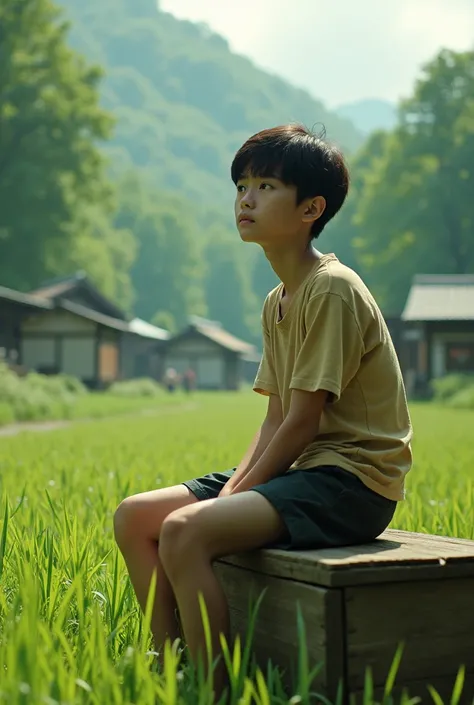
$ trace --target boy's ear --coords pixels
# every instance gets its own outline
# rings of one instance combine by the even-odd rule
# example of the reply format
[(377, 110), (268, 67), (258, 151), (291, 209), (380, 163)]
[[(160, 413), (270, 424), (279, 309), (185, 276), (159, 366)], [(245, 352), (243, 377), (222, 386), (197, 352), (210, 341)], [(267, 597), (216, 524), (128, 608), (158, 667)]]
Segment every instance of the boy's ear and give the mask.
[(303, 222), (313, 222), (320, 218), (324, 211), (326, 207), (326, 199), (322, 196), (317, 196), (312, 199), (308, 201), (303, 213)]

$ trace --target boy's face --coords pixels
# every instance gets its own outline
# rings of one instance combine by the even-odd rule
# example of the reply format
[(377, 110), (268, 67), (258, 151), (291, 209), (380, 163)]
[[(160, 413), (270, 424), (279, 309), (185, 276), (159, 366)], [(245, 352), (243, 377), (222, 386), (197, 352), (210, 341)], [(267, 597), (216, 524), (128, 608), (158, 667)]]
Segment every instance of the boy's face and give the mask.
[(307, 215), (309, 200), (297, 205), (297, 193), (296, 186), (286, 185), (276, 177), (260, 177), (249, 174), (243, 176), (237, 183), (236, 189), (235, 210), (236, 224), (242, 239), (247, 242), (252, 242), (265, 246), (274, 247), (283, 246), (298, 241), (300, 237), (309, 241), (309, 230), (313, 219), (308, 219)]

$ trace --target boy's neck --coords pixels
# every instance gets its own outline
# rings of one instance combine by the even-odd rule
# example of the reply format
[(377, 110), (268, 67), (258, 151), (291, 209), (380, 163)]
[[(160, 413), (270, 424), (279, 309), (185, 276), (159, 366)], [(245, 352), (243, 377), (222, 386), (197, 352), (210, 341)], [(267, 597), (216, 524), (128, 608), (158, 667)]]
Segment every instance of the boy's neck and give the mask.
[(273, 270), (283, 284), (284, 288), (285, 296), (290, 297), (295, 293), (301, 283), (309, 273), (314, 266), (316, 262), (320, 260), (323, 254), (311, 246), (303, 252), (294, 250), (282, 251), (265, 251), (265, 254)]

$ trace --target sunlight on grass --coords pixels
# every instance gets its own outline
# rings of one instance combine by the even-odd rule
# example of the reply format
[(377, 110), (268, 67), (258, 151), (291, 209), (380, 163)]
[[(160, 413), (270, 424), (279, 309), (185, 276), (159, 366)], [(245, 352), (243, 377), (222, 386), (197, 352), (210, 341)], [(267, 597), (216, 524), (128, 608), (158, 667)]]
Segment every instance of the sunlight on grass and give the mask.
[[(178, 644), (168, 644), (163, 674), (157, 673), (149, 635), (149, 615), (140, 616), (126, 572), (113, 540), (112, 523), (114, 509), (126, 494), (165, 486), (213, 470), (234, 466), (263, 414), (264, 404), (255, 394), (199, 395), (188, 408), (162, 414), (83, 423), (53, 432), (0, 439), (0, 668), (0, 702), (16, 705), (43, 704), (140, 705), (171, 704), (207, 705), (213, 702), (210, 674), (193, 672), (184, 660)], [(474, 538), (474, 447), (469, 440), (474, 418), (474, 413), (419, 405), (412, 408), (416, 437), (414, 445), (415, 464), (408, 483), (407, 501), (399, 506), (393, 524), (395, 528)], [(251, 654), (251, 638), (256, 612), (252, 613), (247, 642), (223, 643), (225, 660), (230, 676), (229, 704), (313, 703), (312, 683), (318, 664), (310, 663), (304, 648), (300, 648), (295, 693), (286, 693), (278, 670), (270, 664), (265, 671), (259, 670)], [(387, 679), (385, 701), (388, 705), (399, 657), (398, 653)], [(453, 695), (454, 705), (459, 701), (464, 675), (460, 671)], [(297, 625), (301, 645), (305, 644), (305, 627), (300, 614)], [(368, 671), (364, 702), (370, 703), (371, 681)], [(430, 693), (436, 704), (437, 692)]]

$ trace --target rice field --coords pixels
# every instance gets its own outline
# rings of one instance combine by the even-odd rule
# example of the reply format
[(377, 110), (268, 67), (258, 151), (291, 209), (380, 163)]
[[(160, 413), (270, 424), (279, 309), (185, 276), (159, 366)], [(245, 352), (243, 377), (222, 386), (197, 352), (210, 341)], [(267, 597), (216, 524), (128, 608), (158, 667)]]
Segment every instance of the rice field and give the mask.
[[(0, 701), (9, 705), (149, 705), (153, 703), (207, 705), (214, 702), (211, 685), (204, 673), (190, 673), (177, 651), (169, 650), (163, 674), (153, 669), (147, 620), (140, 616), (124, 567), (113, 540), (112, 519), (115, 506), (129, 493), (170, 485), (211, 470), (228, 468), (237, 463), (263, 415), (265, 401), (248, 391), (241, 394), (197, 395), (189, 402), (145, 415), (78, 423), (47, 433), (26, 433), (0, 439)], [(398, 508), (392, 527), (474, 539), (474, 446), (470, 440), (474, 412), (444, 409), (428, 405), (413, 405), (412, 412), (415, 429), (415, 465), (409, 480), (407, 501)], [(227, 701), (237, 705), (315, 702), (309, 698), (310, 684), (301, 682), (296, 693), (285, 693), (275, 669), (262, 674), (250, 664), (245, 665), (246, 651), (233, 653), (233, 696)]]

